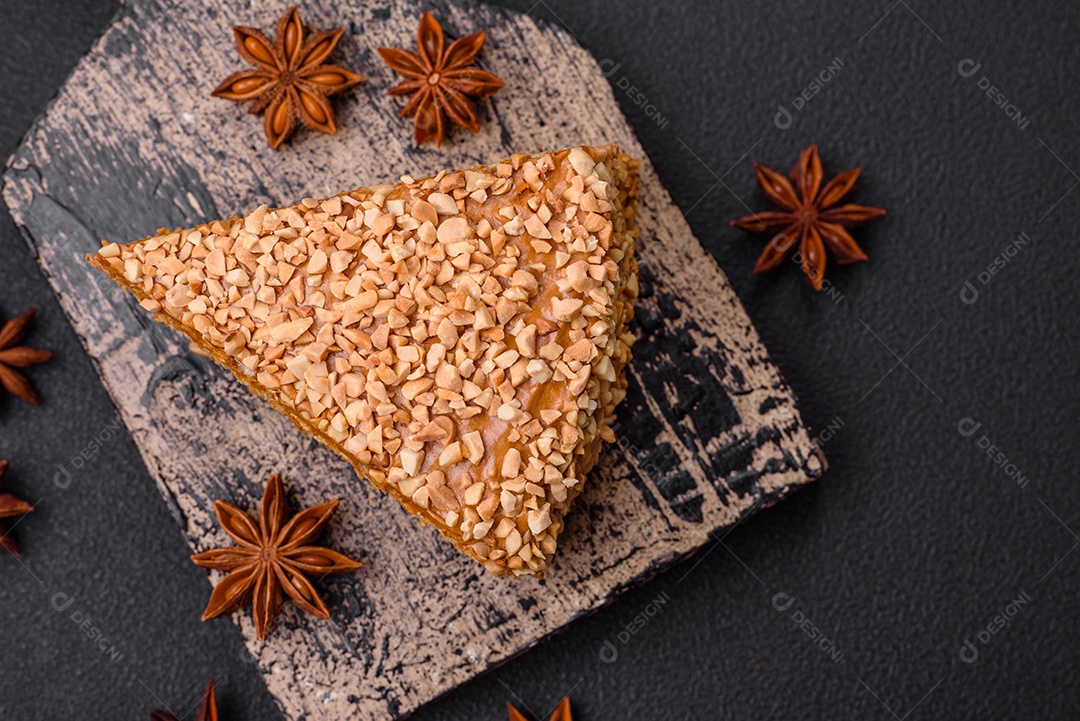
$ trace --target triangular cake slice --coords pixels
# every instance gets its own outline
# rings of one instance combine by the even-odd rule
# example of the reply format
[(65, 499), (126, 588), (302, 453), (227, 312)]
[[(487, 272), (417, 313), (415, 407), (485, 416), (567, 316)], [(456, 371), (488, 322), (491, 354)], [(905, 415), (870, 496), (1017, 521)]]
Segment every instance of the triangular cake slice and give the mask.
[(106, 242), (90, 262), (136, 295), (143, 307), (174, 328), (296, 423), (352, 463), (356, 470), (495, 574), (542, 575), (553, 557), (565, 515), (605, 441), (612, 441), (614, 407), (625, 395), (624, 369), (633, 339), (627, 328), (638, 289), (634, 253), (637, 162), (609, 146), (513, 157), (498, 164), (350, 192), (277, 209), (259, 208), (245, 216), (153, 236), (127, 245)]

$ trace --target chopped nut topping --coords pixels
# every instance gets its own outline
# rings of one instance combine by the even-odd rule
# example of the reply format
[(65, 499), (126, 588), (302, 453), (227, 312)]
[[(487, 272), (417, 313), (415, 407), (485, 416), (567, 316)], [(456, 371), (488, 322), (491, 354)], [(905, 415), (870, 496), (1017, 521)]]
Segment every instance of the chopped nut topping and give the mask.
[(258, 208), (242, 218), (159, 235), (128, 245), (106, 243), (91, 261), (135, 293), (143, 307), (162, 316), (263, 395), (269, 396), (296, 422), (349, 460), (363, 473), (496, 574), (541, 574), (548, 567), (567, 512), (603, 443), (613, 441), (614, 408), (625, 394), (624, 368), (634, 339), (627, 329), (637, 291), (634, 223), (636, 194), (635, 163), (612, 147), (574, 149), (530, 157), (522, 154), (496, 165), (357, 191), (278, 209)]
[(581, 310), (584, 305), (584, 300), (579, 298), (567, 298), (565, 299), (557, 299), (553, 301), (552, 308), (552, 312), (555, 319), (563, 321), (572, 320), (575, 315)]

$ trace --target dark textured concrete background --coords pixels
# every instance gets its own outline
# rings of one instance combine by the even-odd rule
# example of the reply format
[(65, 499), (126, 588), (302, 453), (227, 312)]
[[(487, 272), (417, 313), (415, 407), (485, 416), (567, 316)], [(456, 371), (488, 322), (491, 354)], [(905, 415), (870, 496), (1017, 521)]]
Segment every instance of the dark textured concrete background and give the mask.
[[(1080, 540), (1078, 330), (1079, 135), (1080, 10), (1075, 3), (885, 0), (812, 3), (599, 2), (514, 0), (507, 5), (562, 23), (605, 64), (618, 97), (675, 200), (730, 277), (825, 446), (832, 468), (820, 483), (741, 526), (714, 547), (522, 657), (429, 706), (417, 719), (503, 719), (507, 699), (543, 718), (569, 692), (577, 719), (1080, 718)], [(0, 558), (0, 719), (142, 719), (156, 706), (191, 709), (207, 676), (217, 678), (223, 720), (279, 717), (231, 624), (198, 621), (209, 592), (101, 385), (7, 213), (0, 223), (0, 318), (39, 307), (31, 344), (57, 351), (53, 362), (31, 371), (43, 408), (0, 398), (0, 457), (10, 459), (9, 489), (39, 505), (17, 528), (26, 559)], [(766, 279), (749, 274), (763, 241), (726, 226), (727, 220), (768, 206), (752, 181), (751, 159), (786, 170), (809, 142), (820, 143), (827, 174), (864, 167), (859, 201), (888, 208), (888, 218), (858, 235), (871, 262), (826, 273), (834, 290), (815, 296), (791, 265)], [(117, 9), (113, 0), (0, 0), (0, 153), (9, 154)], [(65, 489), (53, 482), (58, 463), (82, 467)]]

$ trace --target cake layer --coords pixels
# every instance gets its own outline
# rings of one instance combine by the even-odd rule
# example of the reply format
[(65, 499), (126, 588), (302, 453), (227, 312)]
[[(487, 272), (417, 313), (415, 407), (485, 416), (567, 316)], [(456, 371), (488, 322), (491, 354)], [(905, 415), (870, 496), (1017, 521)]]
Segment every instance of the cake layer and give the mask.
[(156, 235), (127, 245), (108, 243), (90, 261), (134, 293), (147, 310), (179, 331), (309, 433), (350, 461), (359, 472), (496, 574), (542, 574), (554, 555), (564, 516), (605, 441), (611, 441), (615, 407), (625, 393), (624, 369), (633, 339), (627, 328), (637, 293), (635, 244), (636, 162), (609, 146), (514, 157), (496, 164), (346, 193), (277, 209), (261, 207), (245, 216)]

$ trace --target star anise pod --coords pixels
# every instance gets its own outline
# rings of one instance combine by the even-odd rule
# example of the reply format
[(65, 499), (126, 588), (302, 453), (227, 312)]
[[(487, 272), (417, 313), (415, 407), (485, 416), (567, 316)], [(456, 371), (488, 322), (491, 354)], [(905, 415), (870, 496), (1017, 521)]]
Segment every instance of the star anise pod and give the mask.
[(233, 28), (238, 52), (257, 69), (236, 72), (229, 76), (213, 91), (212, 95), (239, 102), (255, 100), (249, 110), (253, 115), (264, 111), (264, 129), (270, 147), (275, 150), (294, 133), (298, 120), (311, 129), (328, 134), (336, 134), (334, 114), (328, 96), (336, 95), (364, 81), (364, 77), (338, 65), (324, 63), (334, 50), (345, 31), (342, 27), (322, 31), (305, 38), (307, 32), (296, 6), (291, 6), (278, 21), (276, 29), (276, 42), (272, 43), (260, 30), (237, 25)]
[[(204, 690), (198, 707), (196, 712), (195, 721), (218, 721), (218, 713), (216, 705), (215, 690), (215, 685), (212, 678), (207, 684)], [(176, 715), (169, 711), (159, 709), (151, 712), (151, 721), (180, 721)]]
[(243, 510), (223, 501), (215, 502), (215, 512), (223, 529), (239, 546), (212, 550), (192, 556), (193, 562), (202, 567), (229, 572), (215, 588), (203, 616), (204, 621), (229, 614), (251, 604), (258, 638), (266, 639), (283, 604), (283, 592), (305, 611), (321, 618), (329, 618), (329, 610), (306, 575), (322, 576), (349, 572), (360, 568), (362, 564), (330, 549), (307, 545), (321, 534), (339, 503), (335, 500), (307, 509), (287, 520), (288, 506), (281, 477), (276, 473), (269, 478), (261, 504), (258, 524)]
[(53, 356), (51, 352), (17, 345), (27, 333), (36, 309), (32, 309), (6, 323), (0, 330), (0, 383), (10, 393), (33, 405), (39, 405), (38, 398), (26, 377), (14, 369), (24, 368), (46, 362)]
[(756, 263), (753, 273), (769, 272), (779, 266), (798, 244), (802, 268), (813, 288), (820, 292), (826, 266), (825, 247), (829, 248), (837, 262), (842, 265), (868, 260), (866, 256), (846, 229), (873, 222), (886, 214), (883, 209), (852, 204), (838, 205), (855, 189), (861, 170), (857, 168), (838, 175), (821, 189), (823, 173), (817, 146), (813, 144), (801, 152), (799, 161), (790, 174), (790, 180), (766, 165), (754, 163), (756, 181), (770, 200), (784, 210), (780, 211), (765, 211), (731, 221), (731, 225), (756, 233), (778, 232), (770, 241)]
[[(23, 515), (34, 511), (34, 507), (29, 503), (6, 493), (0, 493), (0, 519)], [(7, 527), (0, 523), (0, 548), (9, 552), (18, 557), (20, 553), (13, 537)], [(0, 460), (0, 482), (6, 473), (9, 466), (8, 460)]]
[[(572, 721), (569, 697), (564, 697), (555, 709), (549, 721)], [(507, 703), (510, 721), (527, 721), (526, 717), (522, 714), (511, 704)]]
[(389, 95), (412, 95), (398, 115), (402, 117), (414, 116), (414, 136), (418, 145), (433, 139), (439, 146), (447, 136), (448, 120), (475, 133), (481, 128), (474, 98), (487, 98), (504, 86), (504, 82), (493, 74), (472, 66), (486, 39), (486, 32), (480, 31), (456, 40), (446, 47), (442, 27), (430, 12), (423, 12), (417, 31), (417, 53), (395, 48), (379, 48), (378, 52), (391, 68), (406, 79), (389, 91)]

